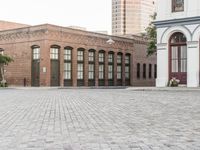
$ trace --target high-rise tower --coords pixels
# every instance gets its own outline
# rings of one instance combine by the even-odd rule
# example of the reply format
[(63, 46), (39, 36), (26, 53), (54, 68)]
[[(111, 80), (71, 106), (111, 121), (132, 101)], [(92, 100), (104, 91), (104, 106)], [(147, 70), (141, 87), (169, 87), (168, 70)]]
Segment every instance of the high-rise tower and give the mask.
[(136, 34), (140, 33), (145, 32), (145, 28), (147, 27), (150, 22), (150, 15), (153, 15), (155, 11), (155, 0), (112, 0), (112, 34), (115, 35), (119, 35)]

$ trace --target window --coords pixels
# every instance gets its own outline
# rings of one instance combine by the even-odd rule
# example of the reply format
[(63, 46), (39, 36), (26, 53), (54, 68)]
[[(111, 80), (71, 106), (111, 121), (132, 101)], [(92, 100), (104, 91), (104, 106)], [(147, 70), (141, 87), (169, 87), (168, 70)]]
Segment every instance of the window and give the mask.
[(130, 57), (131, 56), (127, 55), (125, 57), (125, 64), (130, 64)]
[(172, 12), (177, 12), (184, 11), (184, 0), (172, 0)]
[(146, 76), (146, 64), (143, 64), (143, 77), (145, 80)]
[(99, 52), (99, 62), (104, 62), (104, 53), (103, 52)]
[(129, 66), (125, 66), (125, 79), (130, 79), (130, 67)]
[(78, 67), (77, 70), (78, 68), (77, 73), (77, 79), (83, 79), (83, 64), (82, 63), (78, 63)]
[(94, 64), (89, 64), (88, 72), (89, 74), (88, 73), (88, 77), (91, 81), (91, 79), (94, 79)]
[(181, 66), (179, 67), (181, 67), (180, 71), (183, 72), (187, 72), (187, 47), (185, 46), (181, 46), (180, 49), (181, 57), (180, 55), (180, 60)]
[(104, 79), (104, 66), (105, 65), (101, 64), (99, 66), (99, 79)]
[(33, 48), (33, 60), (37, 60), (40, 59), (40, 48), (38, 46), (37, 48)]
[(149, 64), (149, 78), (152, 78), (152, 64)]
[(108, 65), (108, 79), (112, 80), (113, 78), (113, 65)]
[(50, 51), (50, 58), (56, 60), (58, 59), (58, 56), (59, 52), (58, 54), (59, 49), (57, 48), (51, 48)]
[(170, 55), (171, 59), (171, 72), (174, 73), (180, 73), (187, 72), (187, 48), (186, 41), (187, 41), (185, 36), (183, 36), (185, 35), (179, 32), (173, 34), (170, 40), (171, 50), (171, 57)]
[(117, 57), (117, 63), (121, 64), (122, 62), (122, 54), (118, 54)]
[(122, 67), (123, 66), (119, 65), (117, 67), (117, 79), (122, 79)]
[(72, 61), (71, 60), (71, 51), (73, 50), (69, 49), (65, 49), (64, 52), (64, 60)]
[(71, 62), (66, 62), (68, 63), (64, 63), (64, 79), (71, 79)]
[(77, 60), (79, 61), (83, 61), (84, 57), (84, 51), (82, 50), (78, 50), (77, 55)]
[(178, 47), (171, 47), (171, 53), (172, 57), (171, 55), (172, 68), (172, 72), (178, 72)]
[(156, 80), (157, 76), (157, 65), (155, 63), (154, 68), (154, 77)]
[(91, 62), (95, 61), (94, 60), (95, 55), (93, 54), (95, 54), (94, 51), (89, 51), (88, 56), (88, 60)]
[(111, 53), (109, 54), (108, 55), (108, 63), (113, 63), (114, 61), (113, 62), (114, 58), (113, 60), (114, 55)]
[(139, 80), (140, 76), (140, 63), (137, 63), (137, 77)]

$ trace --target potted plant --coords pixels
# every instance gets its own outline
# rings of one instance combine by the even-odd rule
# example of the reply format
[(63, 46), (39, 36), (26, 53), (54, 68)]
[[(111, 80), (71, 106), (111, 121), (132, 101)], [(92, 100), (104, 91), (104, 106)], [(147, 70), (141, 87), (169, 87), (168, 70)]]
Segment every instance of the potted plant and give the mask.
[(174, 76), (169, 82), (169, 86), (172, 87), (177, 87), (179, 85), (180, 81), (180, 80), (175, 78)]

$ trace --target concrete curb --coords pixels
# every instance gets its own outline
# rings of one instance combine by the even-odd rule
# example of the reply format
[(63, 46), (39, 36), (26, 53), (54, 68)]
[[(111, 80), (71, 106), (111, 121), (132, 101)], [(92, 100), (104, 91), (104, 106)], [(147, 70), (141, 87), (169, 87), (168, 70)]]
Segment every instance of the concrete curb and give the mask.
[(136, 91), (200, 91), (200, 88), (199, 87), (195, 88), (180, 87), (166, 87), (162, 88), (152, 87), (131, 87), (127, 88), (127, 90)]

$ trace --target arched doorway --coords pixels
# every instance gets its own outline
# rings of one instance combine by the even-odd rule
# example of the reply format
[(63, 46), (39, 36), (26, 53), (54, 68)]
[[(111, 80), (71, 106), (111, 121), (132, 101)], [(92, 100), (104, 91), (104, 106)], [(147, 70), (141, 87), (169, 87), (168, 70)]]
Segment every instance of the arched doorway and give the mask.
[(186, 84), (187, 82), (187, 46), (186, 42), (187, 42), (185, 35), (179, 32), (175, 32), (171, 37), (169, 41), (170, 45), (169, 52), (169, 78), (171, 79), (175, 77), (175, 78), (180, 80), (180, 84)]

